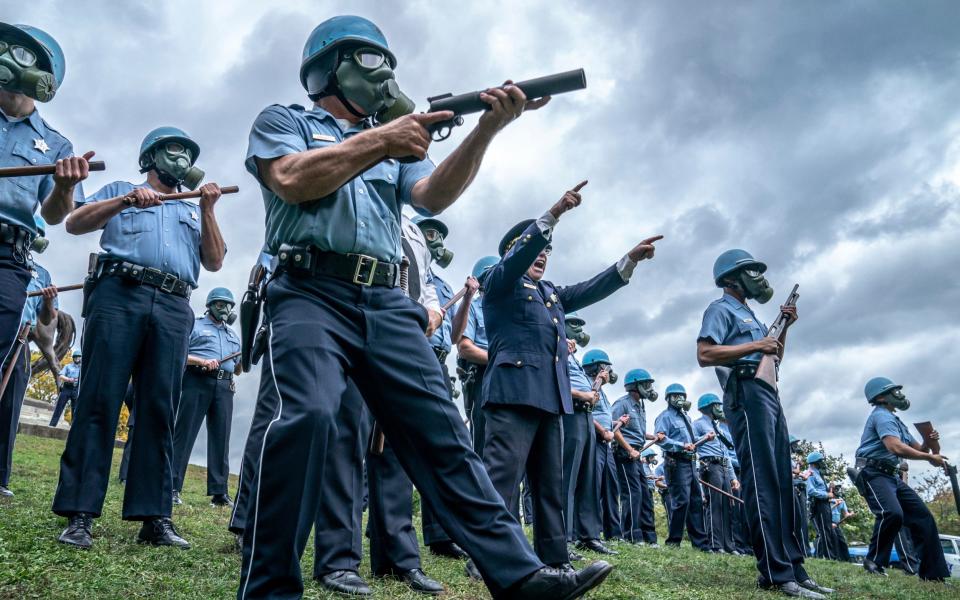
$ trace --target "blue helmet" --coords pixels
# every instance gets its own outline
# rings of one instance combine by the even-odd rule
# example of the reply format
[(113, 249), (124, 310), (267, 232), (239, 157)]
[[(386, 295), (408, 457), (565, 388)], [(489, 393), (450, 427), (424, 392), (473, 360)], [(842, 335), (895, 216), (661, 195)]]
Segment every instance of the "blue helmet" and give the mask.
[(789, 435), (789, 444), (792, 444), (796, 442), (801, 441), (797, 437), (793, 435)]
[(45, 31), (29, 25), (0, 23), (0, 36), (12, 40), (17, 40), (37, 51), (37, 67), (52, 74), (54, 79), (54, 94), (59, 88), (65, 76), (65, 59), (63, 51), (55, 39)]
[(82, 354), (80, 350), (79, 349), (75, 349), (72, 354), (72, 358), (82, 357)]
[(723, 277), (739, 269), (751, 266), (762, 273), (766, 271), (767, 267), (765, 263), (758, 261), (749, 253), (741, 249), (734, 249), (723, 252), (716, 260), (713, 267), (713, 277), (715, 282), (718, 287), (722, 287), (721, 280)]
[(586, 321), (582, 318), (574, 311), (566, 314), (564, 319), (565, 323), (569, 323), (574, 326), (579, 326), (581, 327), (585, 325)]
[(199, 145), (185, 132), (178, 128), (170, 126), (161, 126), (149, 132), (144, 138), (141, 144), (139, 155), (139, 163), (141, 168), (147, 168), (147, 165), (152, 164), (152, 156), (147, 156), (158, 144), (174, 141), (182, 144), (191, 151), (191, 164), (195, 164), (199, 155), (200, 151)]
[(641, 452), (641, 457), (645, 458), (650, 456), (654, 456), (657, 454), (656, 453), (653, 449), (649, 448)]
[(624, 386), (648, 381), (653, 382), (654, 380), (647, 370), (637, 368), (639, 369), (633, 369), (627, 372), (624, 381)]
[(806, 460), (808, 465), (823, 461), (825, 456), (819, 451), (816, 451), (809, 453)]
[(46, 224), (45, 220), (38, 214), (34, 214), (34, 219), (37, 231), (39, 236), (45, 236)]
[(864, 391), (864, 393), (868, 401), (871, 402), (879, 396), (885, 393), (893, 390), (902, 388), (902, 386), (894, 383), (893, 381), (885, 377), (874, 377), (867, 382)]
[(435, 218), (422, 216), (418, 214), (411, 219), (413, 223), (422, 229), (431, 228), (435, 229), (446, 239), (449, 233), (448, 227), (441, 221)]
[(235, 305), (234, 297), (231, 291), (224, 287), (216, 287), (209, 292), (206, 301), (205, 306), (208, 306), (216, 301), (224, 301), (232, 305)]
[(697, 406), (699, 410), (701, 410), (711, 405), (716, 404), (722, 404), (721, 400), (716, 394), (710, 393), (706, 393), (699, 398)]
[(485, 256), (476, 261), (472, 269), (472, 276), (477, 279), (478, 279), (488, 270), (500, 262), (499, 258), (495, 256)]
[[(389, 61), (392, 68), (396, 68), (396, 57), (389, 49), (387, 41), (382, 31), (372, 22), (362, 17), (349, 15), (341, 15), (323, 21), (312, 31), (303, 49), (300, 71), (300, 82), (310, 95), (319, 94), (326, 88), (329, 75), (336, 68), (336, 49), (348, 44), (370, 46), (381, 50)], [(325, 57), (329, 59), (318, 79), (308, 81), (308, 73)]]
[(595, 364), (602, 364), (611, 365), (612, 363), (609, 358), (609, 357), (605, 351), (598, 349), (591, 349), (585, 353), (582, 362), (582, 366), (585, 367)]
[(673, 383), (668, 386), (665, 391), (665, 395), (670, 396), (668, 395), (675, 394), (681, 394), (686, 395), (685, 388), (681, 384), (677, 383)]

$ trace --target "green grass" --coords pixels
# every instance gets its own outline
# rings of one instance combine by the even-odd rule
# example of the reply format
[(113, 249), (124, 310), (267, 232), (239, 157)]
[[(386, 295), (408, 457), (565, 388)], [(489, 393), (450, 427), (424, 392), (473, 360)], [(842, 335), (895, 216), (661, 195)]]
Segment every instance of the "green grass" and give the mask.
[[(66, 521), (49, 512), (63, 441), (20, 436), (17, 442), (11, 486), (17, 497), (0, 501), (0, 598), (32, 599), (103, 598), (189, 598), (206, 599), (235, 597), (240, 557), (232, 551), (233, 538), (226, 529), (229, 511), (211, 508), (205, 493), (205, 470), (190, 466), (184, 492), (185, 505), (176, 508), (174, 516), (179, 530), (194, 546), (189, 551), (141, 546), (134, 542), (139, 525), (119, 519), (123, 487), (111, 482), (102, 518), (94, 523), (95, 546), (89, 551), (78, 551), (55, 542)], [(779, 597), (753, 589), (756, 573), (752, 559), (702, 554), (689, 548), (656, 550), (619, 544), (620, 555), (612, 559), (617, 567), (602, 587), (589, 598), (620, 599), (639, 598), (720, 600)], [(920, 582), (895, 571), (886, 579), (866, 576), (858, 566), (810, 559), (808, 569), (819, 582), (839, 589), (834, 599), (904, 598), (909, 600), (960, 598), (960, 588)], [(424, 571), (447, 585), (446, 599), (489, 598), (483, 586), (464, 577), (462, 562), (434, 557), (424, 550)], [(394, 581), (371, 580), (377, 598), (423, 598)], [(306, 598), (342, 598), (322, 591), (314, 581), (306, 580)], [(312, 540), (302, 563), (304, 574), (312, 574)], [(369, 564), (365, 559), (360, 572), (369, 579)], [(117, 450), (114, 465), (120, 464)]]

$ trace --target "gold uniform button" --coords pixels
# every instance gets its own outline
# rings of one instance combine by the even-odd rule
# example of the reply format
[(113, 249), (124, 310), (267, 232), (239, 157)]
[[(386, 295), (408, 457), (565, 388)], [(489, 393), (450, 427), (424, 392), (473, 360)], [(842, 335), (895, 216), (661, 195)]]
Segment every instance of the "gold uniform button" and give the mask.
[(528, 301), (532, 301), (533, 299), (532, 295), (528, 295), (527, 297)]
[(516, 365), (518, 366), (522, 366), (522, 360), (518, 360), (517, 362), (516, 360)]
[(559, 361), (559, 357), (557, 356), (555, 356), (555, 363), (558, 363)]
[(549, 301), (547, 301), (545, 305), (547, 306), (545, 307), (549, 307), (548, 308), (552, 306), (551, 302)]
[(554, 323), (557, 324), (558, 324), (558, 318), (554, 317), (553, 320)]

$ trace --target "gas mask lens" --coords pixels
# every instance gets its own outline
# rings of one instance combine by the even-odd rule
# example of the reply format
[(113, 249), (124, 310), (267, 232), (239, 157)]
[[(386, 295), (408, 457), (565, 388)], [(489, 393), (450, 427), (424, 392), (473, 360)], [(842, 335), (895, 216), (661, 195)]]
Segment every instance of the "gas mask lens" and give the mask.
[(438, 242), (443, 240), (443, 236), (440, 232), (435, 229), (427, 229), (424, 233), (426, 240), (432, 242)]
[(372, 48), (359, 48), (348, 55), (352, 60), (365, 69), (373, 70), (382, 66), (386, 61), (386, 56), (379, 50)]
[(185, 152), (185, 149), (183, 145), (177, 142), (170, 142), (166, 144), (166, 149), (169, 153), (174, 154), (180, 154)]
[(26, 68), (34, 66), (37, 60), (36, 54), (28, 48), (17, 45), (11, 45), (0, 40), (0, 54), (9, 52), (14, 61), (22, 67)]

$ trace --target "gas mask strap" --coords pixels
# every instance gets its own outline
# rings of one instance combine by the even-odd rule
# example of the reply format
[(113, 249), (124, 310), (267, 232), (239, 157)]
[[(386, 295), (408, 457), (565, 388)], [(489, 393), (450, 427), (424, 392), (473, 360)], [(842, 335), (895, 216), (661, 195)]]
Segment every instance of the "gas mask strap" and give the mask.
[(370, 118), (369, 116), (361, 113), (353, 108), (352, 104), (347, 99), (340, 88), (338, 82), (333, 84), (335, 98), (336, 97), (352, 115), (365, 120)]

